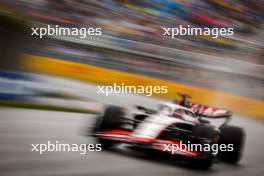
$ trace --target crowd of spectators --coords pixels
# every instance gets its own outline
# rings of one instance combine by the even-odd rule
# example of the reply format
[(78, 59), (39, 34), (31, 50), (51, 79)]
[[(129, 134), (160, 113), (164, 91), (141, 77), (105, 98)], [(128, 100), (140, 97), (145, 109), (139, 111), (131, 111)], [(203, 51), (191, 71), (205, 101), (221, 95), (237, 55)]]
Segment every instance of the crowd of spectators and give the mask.
[[(253, 63), (257, 65), (263, 66), (263, 9), (264, 5), (263, 1), (255, 0), (99, 0), (33, 0), (22, 0), (12, 1), (4, 0), (11, 9), (15, 9), (24, 15), (28, 21), (32, 21), (36, 24), (54, 24), (62, 26), (75, 27), (98, 27), (102, 28), (103, 32), (111, 42), (105, 40), (100, 40), (110, 45), (125, 46), (133, 51), (144, 51), (156, 55), (165, 55), (174, 58), (174, 53), (171, 48), (199, 54), (203, 54), (236, 59)], [(226, 91), (263, 99), (263, 80), (255, 79), (238, 75), (230, 75), (223, 73), (216, 72), (193, 67), (183, 67), (172, 62), (164, 63), (157, 59), (120, 52), (107, 49), (98, 49), (82, 46), (82, 50), (79, 46), (72, 46), (66, 42), (62, 42), (58, 45), (52, 41), (45, 41), (49, 45), (45, 49), (45, 44), (41, 44), (44, 54), (52, 54), (56, 56), (73, 59), (79, 62), (103, 66), (135, 73), (142, 74), (198, 86)], [(209, 37), (199, 36), (168, 38), (162, 36), (162, 26), (176, 27), (180, 25), (189, 25), (193, 27), (203, 27), (216, 28), (229, 27), (234, 28), (234, 35), (227, 37), (220, 37), (216, 39)], [(179, 57), (175, 53), (175, 58)], [(251, 87), (255, 87), (253, 91)]]
[[(98, 1), (94, 0), (89, 1), (85, 0), (37, 0), (33, 1), (29, 0), (20, 0), (15, 2), (7, 1), (10, 5), (17, 6), (26, 16), (35, 20), (52, 24), (52, 23), (67, 26), (85, 26), (102, 27), (104, 34), (125, 39), (139, 41), (145, 43), (151, 43), (156, 45), (209, 54), (225, 57), (226, 55), (252, 62), (261, 62), (262, 41), (263, 33), (261, 29), (263, 28), (263, 9), (264, 5), (263, 1), (255, 0), (102, 0)], [(230, 27), (234, 28), (234, 36), (214, 38), (202, 36), (180, 37), (173, 39), (162, 37), (162, 26), (176, 27), (180, 25), (189, 25), (192, 27), (204, 27), (215, 28)], [(128, 41), (123, 44), (128, 45)]]

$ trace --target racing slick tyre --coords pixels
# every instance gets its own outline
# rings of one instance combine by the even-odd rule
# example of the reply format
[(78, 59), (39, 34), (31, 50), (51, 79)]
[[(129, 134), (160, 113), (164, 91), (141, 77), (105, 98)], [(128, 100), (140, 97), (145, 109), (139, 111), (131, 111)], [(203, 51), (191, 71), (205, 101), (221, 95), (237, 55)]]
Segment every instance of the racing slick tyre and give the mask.
[(195, 128), (194, 132), (196, 137), (199, 138), (206, 138), (211, 140), (215, 140), (213, 141), (217, 140), (217, 137), (219, 137), (219, 133), (218, 132), (215, 128), (215, 127), (210, 125), (204, 124), (202, 125), (200, 125)]
[(214, 160), (214, 158), (211, 151), (209, 152), (204, 152), (204, 158), (202, 159), (192, 159), (190, 163), (193, 168), (202, 169), (206, 169), (210, 168), (213, 164)]
[[(218, 143), (219, 137), (219, 132), (213, 126), (209, 125), (200, 125), (195, 128), (194, 133), (196, 137), (196, 138), (200, 138), (204, 139), (200, 142), (203, 146), (203, 144), (208, 144), (210, 145)], [(212, 152), (212, 150), (208, 151), (203, 151), (203, 157), (198, 159), (193, 160), (191, 163), (195, 167), (199, 168), (200, 169), (206, 169), (211, 167), (214, 161), (215, 157), (215, 156)]]
[(233, 144), (233, 151), (223, 151), (219, 153), (220, 159), (223, 161), (235, 164), (237, 164), (240, 160), (241, 159), (244, 147), (245, 137), (245, 133), (243, 129), (239, 127), (233, 126), (223, 126), (221, 129), (219, 144), (223, 144), (228, 145)]
[(108, 107), (107, 107), (101, 121), (100, 128), (101, 130), (110, 129), (116, 129), (120, 128), (120, 127), (122, 123), (122, 117), (124, 116), (124, 112), (121, 107), (115, 106), (110, 106)]
[[(94, 131), (98, 131), (112, 129), (120, 129), (122, 124), (122, 118), (124, 114), (124, 112), (121, 107), (115, 106), (110, 106), (106, 108), (104, 115), (100, 118), (99, 119), (98, 123), (97, 121), (96, 130)], [(98, 140), (102, 145), (103, 148), (108, 148), (118, 143), (118, 142), (102, 138), (98, 138)]]

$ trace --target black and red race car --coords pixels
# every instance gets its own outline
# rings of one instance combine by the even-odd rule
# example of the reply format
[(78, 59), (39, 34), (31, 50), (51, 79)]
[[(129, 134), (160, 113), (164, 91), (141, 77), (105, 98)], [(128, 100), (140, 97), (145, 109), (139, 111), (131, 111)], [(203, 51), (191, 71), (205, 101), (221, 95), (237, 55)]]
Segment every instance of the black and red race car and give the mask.
[[(231, 117), (232, 113), (228, 111), (192, 103), (189, 103), (187, 95), (181, 94), (182, 100), (178, 102), (168, 103), (161, 103), (156, 111), (139, 106), (136, 106), (135, 111), (127, 112), (127, 110), (121, 107), (115, 106), (108, 106), (103, 114), (99, 116), (92, 134), (101, 143), (103, 148), (108, 148), (120, 143), (125, 143), (146, 149), (155, 150), (162, 152), (169, 153), (173, 155), (180, 155), (189, 158), (191, 162), (195, 162), (195, 165), (204, 168), (208, 168), (216, 161), (222, 160), (232, 163), (238, 163), (242, 155), (245, 139), (245, 133), (243, 129), (239, 127), (227, 125)], [(223, 118), (226, 120), (219, 126), (214, 126), (207, 118)], [(208, 150), (204, 150), (206, 146)]]

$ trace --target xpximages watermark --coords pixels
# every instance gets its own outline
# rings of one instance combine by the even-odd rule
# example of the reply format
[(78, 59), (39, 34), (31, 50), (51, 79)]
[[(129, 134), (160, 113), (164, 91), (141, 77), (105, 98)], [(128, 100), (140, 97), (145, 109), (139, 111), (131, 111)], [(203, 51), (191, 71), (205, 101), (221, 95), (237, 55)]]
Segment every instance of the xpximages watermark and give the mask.
[(125, 85), (123, 82), (121, 85), (117, 85), (115, 82), (112, 86), (97, 86), (98, 89), (97, 94), (104, 94), (102, 95), (108, 96), (111, 94), (143, 94), (147, 96), (152, 96), (154, 92), (154, 94), (164, 94), (168, 93), (168, 86), (148, 86), (138, 85), (140, 86)]
[(72, 144), (60, 143), (57, 141), (53, 142), (49, 141), (46, 142), (48, 143), (31, 144), (31, 151), (34, 152), (38, 152), (39, 154), (43, 154), (47, 152), (78, 152), (83, 155), (88, 153), (89, 152), (98, 152), (102, 150), (101, 144)]
[(223, 28), (225, 27), (219, 28), (209, 28), (205, 27), (205, 28), (196, 27), (192, 27), (189, 25), (185, 26), (179, 25), (181, 26), (173, 28), (169, 27), (164, 27), (162, 28), (164, 32), (162, 35), (164, 36), (168, 36), (172, 38), (175, 38), (175, 36), (210, 36), (213, 38), (217, 38), (220, 36), (230, 36), (234, 35), (234, 29), (232, 28)]
[(78, 36), (81, 38), (86, 38), (87, 36), (91, 36), (96, 35), (94, 36), (101, 35), (102, 35), (102, 29), (100, 28), (95, 28), (91, 27), (87, 28), (81, 27), (83, 28), (77, 28), (61, 27), (57, 25), (53, 26), (49, 25), (47, 25), (47, 27), (34, 28), (30, 28), (31, 30), (31, 36), (37, 36), (40, 38), (42, 38), (47, 35), (50, 36)]
[(198, 152), (212, 152), (212, 154), (218, 154), (219, 151), (224, 152), (233, 151), (234, 149), (234, 148), (233, 144), (198, 144), (190, 143), (190, 141), (187, 142), (189, 143), (182, 143), (182, 141), (180, 141), (179, 144), (163, 144), (163, 146), (162, 147), (164, 152), (168, 152), (172, 154), (175, 154), (179, 152), (193, 151)]

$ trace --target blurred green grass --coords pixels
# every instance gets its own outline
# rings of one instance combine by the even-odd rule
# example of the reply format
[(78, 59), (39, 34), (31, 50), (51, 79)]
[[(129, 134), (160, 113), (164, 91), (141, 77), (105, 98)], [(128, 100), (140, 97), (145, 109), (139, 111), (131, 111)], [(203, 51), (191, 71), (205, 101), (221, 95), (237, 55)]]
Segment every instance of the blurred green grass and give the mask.
[(2, 100), (1, 102), (0, 100), (0, 107), (12, 107), (16, 108), (33, 109), (39, 110), (56, 111), (65, 112), (80, 113), (97, 114), (97, 112), (87, 109), (72, 108), (59, 106), (44, 104), (38, 104), (30, 102), (14, 101), (6, 101)]

